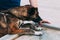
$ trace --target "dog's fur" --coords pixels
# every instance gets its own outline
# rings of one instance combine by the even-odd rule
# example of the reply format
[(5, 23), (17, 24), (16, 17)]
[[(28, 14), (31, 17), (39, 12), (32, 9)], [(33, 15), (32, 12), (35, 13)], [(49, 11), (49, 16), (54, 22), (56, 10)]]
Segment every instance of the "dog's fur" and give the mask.
[(30, 5), (24, 5), (26, 6), (22, 6), (13, 8), (6, 10), (0, 12), (2, 12), (10, 14), (20, 19), (25, 20), (32, 20), (38, 18), (36, 17), (40, 17), (37, 10), (35, 9), (37, 8), (35, 8)]
[[(32, 30), (28, 29), (20, 29), (19, 26), (19, 21), (18, 23), (19, 19), (13, 16), (9, 15), (6, 16), (7, 15), (0, 14), (0, 37), (1, 37), (7, 34), (21, 34), (30, 33), (30, 32), (34, 33)], [(4, 15), (6, 18), (7, 21), (5, 21)]]
[(4, 14), (1, 13), (0, 16), (0, 37), (5, 35), (8, 34), (20, 34), (18, 33), (22, 34), (26, 33), (27, 31), (27, 33), (31, 31), (30, 29), (20, 29), (18, 25), (19, 25), (19, 22), (17, 21), (22, 20), (32, 20), (36, 18), (37, 18), (38, 14), (38, 13), (35, 9), (35, 8), (29, 5), (29, 7), (27, 4), (26, 6), (22, 6), (13, 8), (6, 10), (0, 12), (3, 12)]

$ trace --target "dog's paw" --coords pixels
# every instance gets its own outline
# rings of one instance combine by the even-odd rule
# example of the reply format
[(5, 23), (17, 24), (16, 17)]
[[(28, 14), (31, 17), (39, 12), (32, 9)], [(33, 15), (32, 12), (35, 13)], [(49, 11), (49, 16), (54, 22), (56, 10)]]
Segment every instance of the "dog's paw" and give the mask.
[(38, 36), (42, 36), (43, 34), (43, 32), (41, 31), (34, 31), (34, 35)]

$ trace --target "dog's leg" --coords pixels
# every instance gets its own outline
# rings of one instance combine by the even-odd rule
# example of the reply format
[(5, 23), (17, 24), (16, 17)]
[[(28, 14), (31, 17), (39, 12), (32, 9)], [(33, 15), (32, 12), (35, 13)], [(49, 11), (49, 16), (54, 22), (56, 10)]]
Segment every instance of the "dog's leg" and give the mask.
[(11, 22), (9, 25), (9, 29), (8, 30), (10, 29), (10, 31), (11, 32), (7, 31), (11, 34), (29, 34), (32, 33), (30, 34), (34, 33), (32, 30), (28, 29), (21, 29), (16, 26), (19, 25), (15, 23), (17, 22)]
[(7, 27), (6, 23), (0, 21), (0, 26), (1, 24), (2, 28), (6, 28)]

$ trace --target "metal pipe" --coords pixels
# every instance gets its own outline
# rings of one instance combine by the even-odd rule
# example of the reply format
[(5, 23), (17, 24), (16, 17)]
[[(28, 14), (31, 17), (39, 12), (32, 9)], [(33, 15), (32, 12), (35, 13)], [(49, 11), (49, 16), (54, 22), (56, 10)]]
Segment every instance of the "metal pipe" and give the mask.
[(60, 26), (53, 24), (42, 23), (42, 26), (45, 27), (53, 29), (60, 30)]

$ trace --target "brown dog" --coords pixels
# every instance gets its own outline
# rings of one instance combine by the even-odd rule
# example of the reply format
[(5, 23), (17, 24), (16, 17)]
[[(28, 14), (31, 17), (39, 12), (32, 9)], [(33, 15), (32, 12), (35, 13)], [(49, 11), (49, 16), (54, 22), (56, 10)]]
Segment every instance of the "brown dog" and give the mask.
[[(42, 20), (39, 15), (38, 10), (38, 9), (33, 7), (30, 5), (24, 5), (26, 6), (22, 6), (13, 8), (3, 11), (0, 12), (2, 12), (10, 14), (20, 19), (25, 20), (33, 20), (33, 21), (37, 20), (38, 21), (37, 22), (41, 20)], [(36, 19), (38, 18), (39, 20)]]
[(0, 12), (4, 12), (2, 13), (0, 13), (0, 37), (5, 35), (8, 34), (18, 34), (21, 33), (19, 34), (31, 33), (29, 32), (35, 33), (29, 29), (20, 29), (18, 25), (19, 25), (19, 22), (17, 21), (22, 20), (30, 20), (35, 21), (33, 20), (39, 18), (38, 11), (33, 7), (29, 5), (25, 5), (27, 6), (22, 6), (13, 8), (6, 10)]
[(20, 29), (19, 26), (19, 21), (18, 23), (19, 19), (13, 16), (9, 15), (0, 14), (0, 37), (1, 37), (7, 34), (22, 34), (31, 33), (29, 32), (34, 33), (32, 30), (28, 29)]

